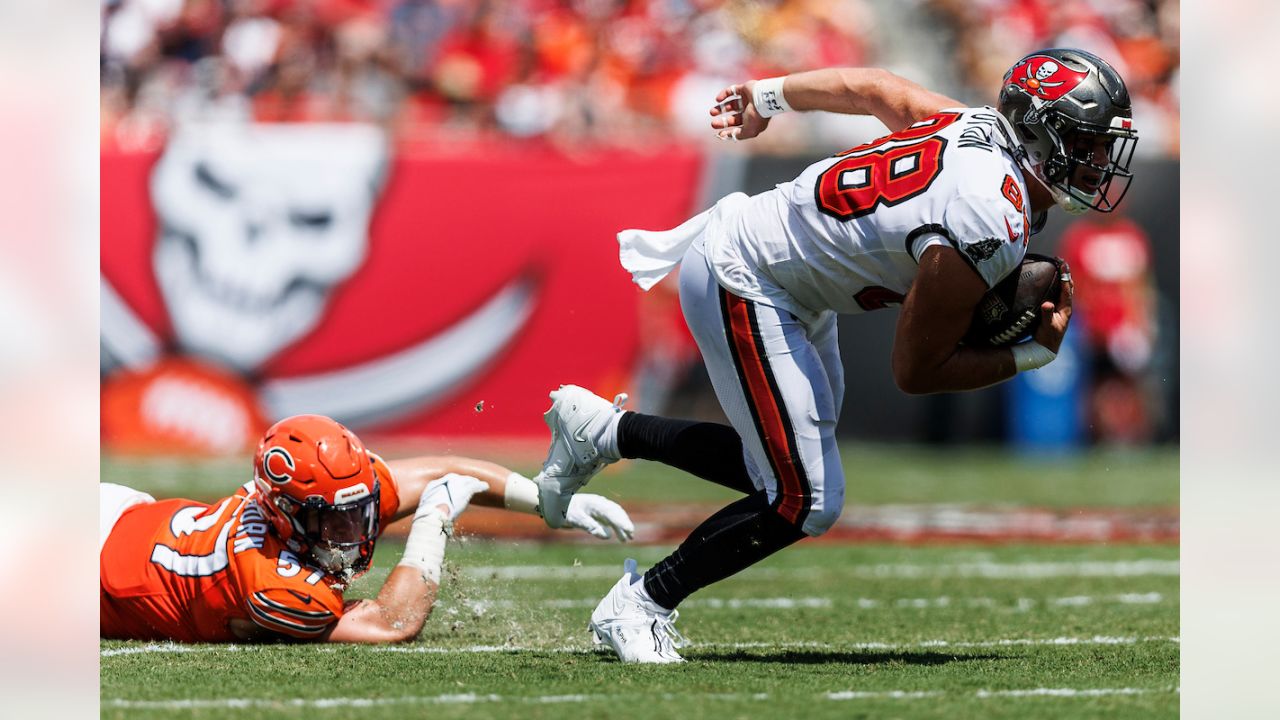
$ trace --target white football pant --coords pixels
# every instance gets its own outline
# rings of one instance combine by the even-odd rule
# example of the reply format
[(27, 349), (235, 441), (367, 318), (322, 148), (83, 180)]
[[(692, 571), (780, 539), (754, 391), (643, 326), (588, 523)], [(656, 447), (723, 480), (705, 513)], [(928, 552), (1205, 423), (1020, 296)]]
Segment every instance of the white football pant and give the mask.
[(680, 267), (679, 292), (684, 318), (698, 345), (721, 406), (743, 442), (746, 465), (755, 488), (765, 490), (776, 512), (811, 536), (821, 535), (835, 523), (844, 503), (844, 478), (835, 436), (844, 390), (843, 367), (838, 353), (836, 313), (826, 312), (808, 327), (789, 312), (738, 297), (720, 286), (711, 272), (699, 238), (685, 253)]
[(122, 514), (130, 507), (137, 504), (155, 502), (155, 498), (148, 494), (121, 485), (110, 483), (100, 483), (100, 524), (99, 547), (100, 553), (107, 538)]

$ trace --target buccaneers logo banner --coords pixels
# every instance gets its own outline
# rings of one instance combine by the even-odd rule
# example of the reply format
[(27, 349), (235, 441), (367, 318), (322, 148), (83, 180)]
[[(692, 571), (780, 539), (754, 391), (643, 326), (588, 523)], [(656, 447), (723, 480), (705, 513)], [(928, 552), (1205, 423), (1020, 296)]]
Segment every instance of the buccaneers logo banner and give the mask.
[(692, 213), (702, 164), (696, 152), (676, 148), (649, 155), (607, 151), (571, 158), (550, 149), (513, 144), (444, 151), (392, 147), (380, 131), (366, 125), (190, 125), (177, 130), (160, 152), (129, 152), (103, 147), (101, 162), (103, 440), (108, 447), (142, 450), (238, 451), (244, 448), (273, 419), (300, 412), (328, 414), (354, 428), (394, 435), (541, 436), (548, 391), (569, 381), (612, 393), (628, 383), (639, 345), (638, 295), (618, 263), (615, 233), (623, 227), (673, 227)]

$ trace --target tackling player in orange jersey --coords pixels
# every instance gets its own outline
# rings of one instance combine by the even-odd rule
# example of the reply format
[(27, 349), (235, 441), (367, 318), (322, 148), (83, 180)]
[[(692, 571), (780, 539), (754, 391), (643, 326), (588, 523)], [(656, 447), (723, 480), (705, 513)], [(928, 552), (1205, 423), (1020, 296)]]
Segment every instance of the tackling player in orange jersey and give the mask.
[[(267, 431), (256, 452), (252, 479), (231, 496), (209, 504), (183, 499), (161, 500), (119, 485), (101, 485), (100, 563), (101, 637), (212, 642), (291, 639), (309, 641), (380, 643), (410, 640), (418, 634), (432, 609), (440, 580), (440, 568), (451, 522), (472, 502), (536, 514), (538, 490), (534, 482), (494, 463), (459, 457), (425, 457), (387, 462), (367, 450), (351, 431), (325, 416), (303, 415), (282, 420)], [(403, 556), (375, 599), (345, 602), (342, 594), (351, 580), (369, 568), (377, 538), (390, 522), (412, 515), (414, 519)], [(577, 495), (566, 524), (603, 538), (631, 539), (633, 524), (620, 506), (600, 496)]]

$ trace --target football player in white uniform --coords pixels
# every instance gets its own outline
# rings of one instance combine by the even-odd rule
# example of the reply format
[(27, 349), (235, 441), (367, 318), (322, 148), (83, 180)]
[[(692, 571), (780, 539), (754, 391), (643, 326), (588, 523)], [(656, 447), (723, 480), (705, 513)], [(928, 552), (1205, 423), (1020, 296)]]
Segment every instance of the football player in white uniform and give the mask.
[(1042, 321), (1032, 340), (1013, 347), (975, 347), (960, 343), (983, 293), (1020, 265), (1029, 239), (1055, 204), (1072, 213), (1113, 210), (1129, 184), (1128, 164), (1137, 138), (1124, 81), (1104, 60), (1079, 50), (1049, 49), (1024, 57), (1006, 74), (997, 107), (969, 107), (880, 69), (826, 69), (734, 85), (719, 93), (711, 125), (724, 138), (747, 140), (766, 130), (771, 116), (788, 110), (816, 110), (877, 116), (893, 133), (812, 164), (794, 180), (755, 196), (734, 193), (674, 230), (619, 232), (621, 262), (646, 290), (680, 263), (681, 306), (731, 427), (630, 413), (576, 385), (555, 390), (547, 417), (553, 444), (540, 483), (542, 514), (555, 527), (573, 493), (605, 464), (625, 457), (657, 460), (746, 494), (701, 524), (671, 555), (638, 576), (633, 563), (593, 613), (590, 626), (598, 641), (610, 645), (624, 661), (679, 662), (675, 607), (690, 593), (742, 570), (804, 537), (820, 535), (832, 526), (843, 508), (844, 480), (835, 434), (845, 389), (836, 336), (836, 315), (901, 305), (892, 355), (894, 380), (908, 394), (961, 391), (989, 386), (1054, 360), (1071, 315), (1070, 283), (1041, 307)]

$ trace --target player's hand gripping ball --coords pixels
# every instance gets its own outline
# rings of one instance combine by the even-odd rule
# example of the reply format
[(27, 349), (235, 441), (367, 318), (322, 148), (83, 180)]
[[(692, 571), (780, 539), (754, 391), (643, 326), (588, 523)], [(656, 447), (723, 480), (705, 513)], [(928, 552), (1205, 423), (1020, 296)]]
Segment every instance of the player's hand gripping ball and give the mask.
[(1039, 325), (1041, 316), (1040, 306), (1044, 301), (1057, 302), (1062, 281), (1070, 282), (1070, 271), (1066, 262), (1060, 258), (1028, 253), (1024, 258), (1019, 269), (1012, 272), (986, 293), (978, 303), (969, 329), (963, 339), (964, 344), (978, 346), (1008, 346), (1023, 341), (1032, 335)]

